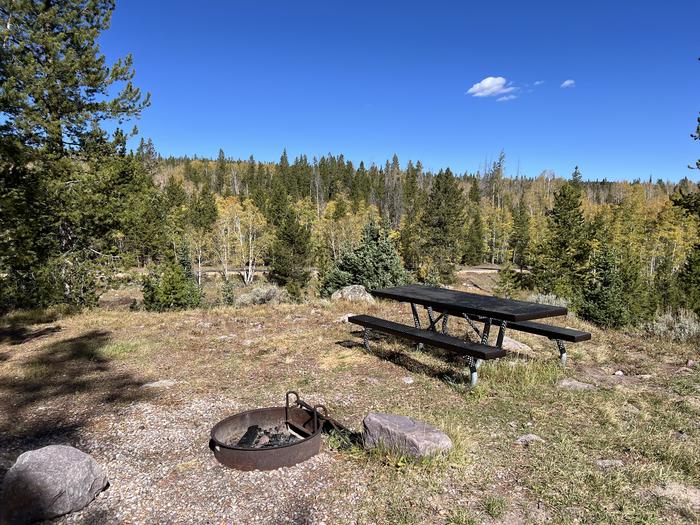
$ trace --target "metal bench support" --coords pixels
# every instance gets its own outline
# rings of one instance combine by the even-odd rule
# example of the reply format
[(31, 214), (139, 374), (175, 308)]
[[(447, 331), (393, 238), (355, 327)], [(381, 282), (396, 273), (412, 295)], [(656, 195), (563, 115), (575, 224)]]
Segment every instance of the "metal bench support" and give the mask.
[[(421, 329), (421, 324), (420, 320), (415, 303), (411, 303), (411, 306), (414, 323), (415, 328)], [(423, 343), (419, 343), (415, 346), (417, 351), (422, 351), (424, 347)]]
[(504, 339), (507, 322), (505, 321), (501, 321), (498, 336), (497, 335), (496, 347), (501, 348), (502, 348), (503, 341)]
[(365, 327), (364, 329), (363, 336), (363, 345), (367, 353), (371, 353), (369, 343), (370, 329)]
[(566, 366), (567, 358), (567, 354), (564, 342), (561, 340), (556, 339), (556, 343), (560, 354), (560, 361), (562, 366)]

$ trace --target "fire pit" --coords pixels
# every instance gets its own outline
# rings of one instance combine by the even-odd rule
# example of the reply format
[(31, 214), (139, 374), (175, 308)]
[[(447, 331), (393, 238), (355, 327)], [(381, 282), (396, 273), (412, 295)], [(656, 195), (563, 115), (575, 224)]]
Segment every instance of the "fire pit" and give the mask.
[(251, 410), (226, 418), (214, 426), (211, 432), (210, 446), (217, 460), (226, 466), (240, 470), (271, 470), (300, 463), (317, 454), (320, 449), (323, 421), (328, 419), (326, 409), (321, 405), (311, 406), (299, 398), (296, 392), (291, 391), (286, 393), (286, 404), (282, 407), (274, 407)]

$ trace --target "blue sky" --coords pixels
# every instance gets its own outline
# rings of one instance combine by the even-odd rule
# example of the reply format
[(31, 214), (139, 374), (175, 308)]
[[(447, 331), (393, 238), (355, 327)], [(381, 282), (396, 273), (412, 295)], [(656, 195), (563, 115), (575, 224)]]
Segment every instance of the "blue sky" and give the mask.
[[(110, 59), (133, 52), (138, 86), (152, 93), (152, 105), (137, 123), (142, 135), (153, 139), (160, 154), (215, 156), (221, 146), (230, 157), (276, 160), (285, 146), (290, 156), (344, 153), (349, 160), (382, 163), (396, 152), (402, 162), (420, 159), (429, 170), (449, 166), (458, 172), (475, 170), (505, 150), (508, 174), (535, 176), (546, 168), (566, 177), (578, 163), (585, 178), (615, 180), (653, 177), (674, 180), (696, 174), (685, 167), (700, 156), (700, 144), (690, 139), (700, 107), (700, 43), (697, 25), (700, 15), (699, 0), (657, 2), (624, 0), (573, 2), (441, 2), (300, 2), (156, 1), (118, 0), (111, 28), (101, 39), (102, 50)], [(560, 87), (568, 79), (575, 85)]]

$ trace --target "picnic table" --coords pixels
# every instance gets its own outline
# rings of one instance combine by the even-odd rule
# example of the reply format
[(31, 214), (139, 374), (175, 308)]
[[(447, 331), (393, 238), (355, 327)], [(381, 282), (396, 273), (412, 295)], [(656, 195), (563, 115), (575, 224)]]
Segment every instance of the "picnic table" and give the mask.
[[(369, 316), (354, 316), (348, 320), (365, 328), (364, 339), (365, 347), (369, 352), (369, 331), (373, 329), (414, 340), (421, 350), (425, 344), (439, 347), (452, 352), (465, 355), (469, 365), (472, 385), (476, 385), (478, 369), (484, 359), (494, 359), (506, 355), (502, 347), (507, 328), (544, 336), (556, 341), (562, 363), (566, 364), (566, 349), (563, 341), (578, 342), (590, 339), (590, 334), (568, 328), (534, 322), (534, 320), (567, 315), (567, 309), (562, 307), (496, 297), (416, 284), (375, 290), (370, 292), (374, 297), (402, 302), (410, 304), (414, 323), (413, 327)], [(474, 331), (481, 337), (479, 344), (450, 336), (448, 330), (448, 320), (451, 315), (466, 320)], [(498, 325), (499, 330), (494, 346), (489, 345), (490, 330), (493, 324)], [(428, 323), (424, 329), (418, 312), (419, 305), (427, 311)], [(484, 323), (481, 330), (476, 326), (476, 322)], [(441, 332), (436, 329), (441, 321)]]

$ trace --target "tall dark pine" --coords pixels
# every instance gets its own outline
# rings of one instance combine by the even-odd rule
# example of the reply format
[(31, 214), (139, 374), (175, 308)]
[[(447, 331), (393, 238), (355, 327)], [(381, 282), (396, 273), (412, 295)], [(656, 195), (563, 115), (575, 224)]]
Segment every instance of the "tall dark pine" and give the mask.
[(511, 248), (513, 252), (513, 262), (520, 267), (521, 271), (528, 263), (529, 259), (530, 231), (530, 215), (524, 198), (522, 195), (520, 201), (514, 214), (513, 223), (513, 231), (510, 240)]
[(223, 149), (219, 149), (218, 155), (216, 163), (214, 179), (214, 191), (219, 194), (224, 194), (225, 190), (225, 180), (227, 172), (227, 163), (225, 155)]
[(447, 283), (452, 282), (455, 263), (459, 262), (462, 255), (462, 235), (466, 214), (466, 203), (465, 196), (449, 168), (439, 172), (435, 177), (421, 221), (422, 243), (422, 257), (439, 275), (441, 282)]
[(269, 277), (274, 282), (285, 287), (293, 297), (301, 297), (303, 289), (308, 283), (310, 276), (309, 268), (311, 264), (312, 247), (311, 238), (311, 233), (307, 227), (300, 222), (296, 213), (292, 210), (288, 210), (282, 220), (271, 249), (271, 265)]
[(403, 197), (404, 201), (403, 205), (404, 213), (403, 221), (400, 233), (400, 250), (407, 268), (411, 270), (418, 269), (420, 261), (420, 219), (425, 203), (426, 197), (422, 189), (419, 185), (419, 179), (421, 168), (420, 163), (416, 167), (409, 161), (406, 170)]
[[(84, 269), (94, 264), (95, 251), (122, 226), (117, 220), (100, 222), (100, 236), (95, 239), (87, 236), (96, 230), (89, 215), (100, 210), (86, 207), (97, 184), (91, 179), (100, 169), (106, 156), (122, 156), (125, 136), (121, 131), (113, 142), (101, 127), (105, 121), (122, 121), (139, 115), (150, 102), (132, 83), (134, 72), (130, 55), (109, 66), (97, 43), (100, 33), (109, 27), (114, 2), (103, 0), (26, 1), (0, 2), (0, 209), (0, 304), (32, 307), (63, 300), (76, 303), (76, 283), (70, 283), (70, 274), (83, 283), (92, 272)], [(124, 158), (118, 169), (130, 170), (132, 166)], [(82, 164), (78, 170), (71, 158), (78, 158)], [(110, 196), (112, 187), (99, 188)], [(117, 180), (111, 176), (103, 171), (106, 180)]]
[(481, 212), (481, 206), (480, 202), (481, 198), (478, 178), (471, 185), (468, 197), (469, 210), (469, 218), (465, 237), (464, 246), (463, 263), (471, 265), (476, 265), (483, 262), (484, 242), (484, 227)]
[(588, 233), (581, 205), (582, 191), (581, 173), (576, 166), (571, 180), (566, 182), (555, 195), (553, 207), (548, 213), (548, 229), (545, 242), (541, 249), (541, 255), (536, 270), (536, 281), (542, 291), (565, 297), (573, 298), (579, 293), (584, 285), (584, 272), (589, 253), (588, 242)]

